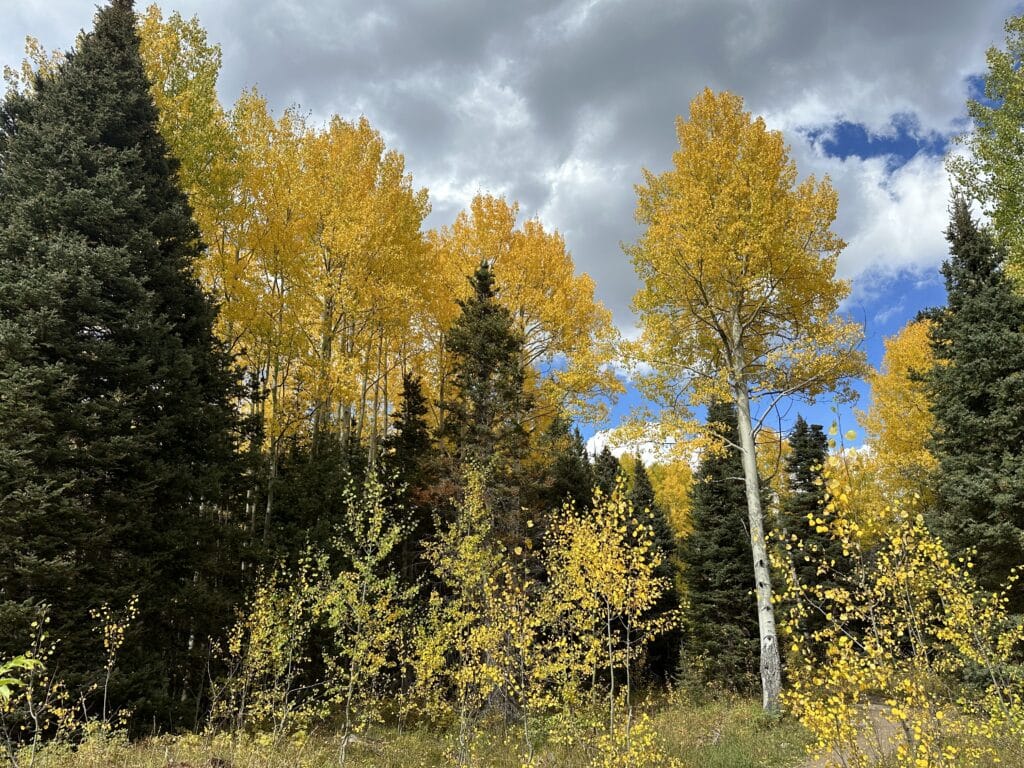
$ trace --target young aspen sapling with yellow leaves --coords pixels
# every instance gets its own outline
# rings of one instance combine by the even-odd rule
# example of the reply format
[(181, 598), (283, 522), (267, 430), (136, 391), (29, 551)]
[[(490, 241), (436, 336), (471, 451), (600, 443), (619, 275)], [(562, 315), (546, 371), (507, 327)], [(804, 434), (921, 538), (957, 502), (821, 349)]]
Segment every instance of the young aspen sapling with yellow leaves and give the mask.
[(91, 618), (99, 623), (93, 629), (102, 635), (104, 652), (106, 659), (104, 671), (101, 717), (101, 723), (108, 726), (108, 702), (110, 682), (117, 660), (119, 652), (124, 644), (126, 631), (138, 615), (138, 595), (132, 595), (122, 611), (116, 612), (105, 602), (98, 608), (90, 611)]
[(436, 718), (453, 717), (456, 722), (455, 742), (450, 756), (459, 766), (470, 763), (479, 726), (487, 716), (521, 723), (525, 751), (532, 749), (531, 710), (537, 692), (535, 670), (540, 660), (538, 640), (543, 616), (532, 607), (539, 602), (540, 584), (525, 572), (522, 545), (510, 549), (496, 539), (493, 523), (494, 511), (486, 504), (483, 474), (474, 470), (467, 472), (465, 497), (451, 525), (427, 548), (427, 559), (432, 563), (444, 598), (436, 590), (431, 596), (427, 619), (417, 630), (415, 662), (418, 696), (427, 713)]
[(837, 211), (837, 195), (827, 179), (797, 181), (797, 170), (779, 131), (769, 131), (761, 118), (753, 119), (738, 96), (705, 90), (690, 103), (690, 120), (679, 119), (676, 125), (680, 148), (673, 156), (673, 168), (659, 176), (645, 170), (645, 183), (637, 187), (637, 221), (647, 229), (629, 252), (644, 286), (633, 299), (644, 331), (635, 355), (654, 369), (640, 384), (657, 401), (678, 403), (681, 396), (696, 405), (724, 399), (736, 403), (747, 502), (760, 633), (763, 707), (776, 711), (782, 682), (755, 444), (765, 419), (783, 399), (794, 396), (816, 397), (863, 370), (863, 355), (857, 351), (862, 329), (837, 317), (838, 305), (850, 290), (847, 282), (835, 279), (836, 260), (844, 244), (830, 229)]
[[(1001, 762), (1004, 747), (1024, 740), (1024, 688), (1019, 661), (1024, 641), (1024, 622), (1009, 614), (1009, 595), (1019, 587), (1020, 570), (1014, 570), (1000, 592), (979, 590), (970, 559), (952, 557), (937, 537), (928, 530), (913, 494), (897, 494), (888, 500), (855, 492), (861, 466), (842, 453), (829, 457), (824, 472), (828, 501), (809, 521), (843, 553), (842, 568), (822, 549), (812, 550), (800, 539), (788, 554), (776, 549), (778, 571), (791, 577), (782, 595), (789, 606), (789, 686), (782, 701), (812, 735), (811, 750), (830, 768), (869, 768), (882, 759), (899, 768), (964, 768)], [(797, 572), (787, 560), (791, 552), (804, 555), (827, 579), (804, 585), (792, 578)], [(810, 616), (822, 617), (812, 632), (800, 631)]]
[(318, 610), (334, 635), (334, 649), (325, 655), (326, 679), (325, 688), (331, 699), (342, 710), (339, 763), (345, 764), (348, 745), (381, 716), (380, 703), (393, 680), (395, 661), (403, 656), (411, 602), (419, 587), (401, 585), (395, 554), (404, 532), (394, 518), (396, 510), (387, 506), (385, 487), (377, 476), (371, 474), (363, 484), (362, 493), (357, 495), (351, 485), (346, 491), (346, 517), (343, 529), (336, 542), (347, 565), (326, 583)]
[[(559, 617), (565, 633), (576, 640), (576, 659), (568, 659), (565, 665), (592, 676), (607, 675), (608, 734), (615, 734), (622, 718), (626, 721), (624, 749), (628, 752), (633, 708), (632, 701), (634, 665), (653, 640), (679, 623), (675, 609), (656, 614), (652, 611), (672, 585), (667, 577), (660, 573), (665, 556), (656, 544), (656, 534), (649, 511), (635, 509), (627, 496), (624, 477), (619, 475), (609, 496), (597, 488), (591, 510), (577, 510), (572, 504), (566, 505), (551, 527), (548, 554), (548, 568), (554, 617)], [(561, 646), (572, 656), (572, 646)]]
[[(12, 768), (31, 767), (47, 739), (66, 738), (78, 733), (83, 724), (77, 717), (88, 713), (78, 710), (83, 704), (74, 700), (63, 681), (58, 676), (58, 665), (55, 658), (59, 642), (50, 636), (49, 607), (44, 604), (34, 607), (36, 617), (30, 622), (31, 640), (27, 652), (0, 665), (0, 742)], [(106, 729), (109, 724), (101, 722), (100, 727)]]

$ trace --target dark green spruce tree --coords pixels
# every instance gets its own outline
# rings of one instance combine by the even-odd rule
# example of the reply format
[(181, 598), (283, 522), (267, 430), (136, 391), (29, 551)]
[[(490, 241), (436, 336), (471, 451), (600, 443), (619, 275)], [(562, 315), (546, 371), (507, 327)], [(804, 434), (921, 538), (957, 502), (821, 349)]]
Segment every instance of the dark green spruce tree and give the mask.
[[(654, 538), (652, 545), (661, 557), (661, 564), (655, 574), (664, 579), (667, 587), (651, 611), (657, 615), (680, 609), (681, 602), (676, 583), (676, 568), (674, 562), (677, 549), (675, 538), (665, 510), (657, 501), (654, 488), (641, 458), (637, 455), (633, 469), (628, 499), (637, 518), (654, 529)], [(662, 633), (647, 647), (646, 671), (657, 679), (668, 682), (677, 671), (680, 658), (681, 629)]]
[[(930, 516), (933, 527), (954, 554), (961, 555), (971, 548), (977, 549), (975, 575), (984, 588), (997, 589), (1014, 566), (1024, 564), (1024, 298), (1015, 291), (1004, 271), (1005, 254), (990, 232), (974, 221), (963, 197), (954, 198), (947, 235), (951, 255), (942, 268), (947, 294), (947, 307), (933, 312), (932, 341), (936, 362), (927, 378), (935, 420), (932, 450), (940, 465), (935, 478), (939, 501)], [(1018, 588), (1012, 595), (1012, 610), (1024, 613), (1024, 592)]]
[[(829, 555), (834, 554), (835, 544), (826, 534), (817, 533), (809, 521), (809, 516), (817, 516), (821, 514), (826, 493), (822, 473), (828, 450), (828, 440), (821, 425), (809, 425), (799, 414), (788, 439), (790, 452), (786, 459), (787, 494), (780, 503), (779, 526), (783, 535), (796, 535), (804, 544)], [(795, 562), (796, 571), (801, 583), (818, 583), (816, 558), (812, 557), (812, 562)]]
[(617, 480), (622, 471), (621, 463), (607, 445), (594, 457), (593, 472), (593, 478), (594, 486), (600, 489), (605, 497), (610, 496), (615, 486)]
[(550, 510), (560, 508), (565, 502), (572, 502), (580, 510), (592, 501), (593, 481), (592, 467), (588, 459), (584, 440), (578, 429), (572, 426), (571, 420), (563, 414), (559, 414), (552, 421), (538, 442), (538, 450), (541, 466), (532, 469), (536, 477), (532, 484), (535, 489), (533, 506), (539, 509)]
[[(793, 535), (803, 544), (804, 552), (810, 553), (810, 560), (805, 560), (803, 556), (794, 556), (792, 564), (796, 578), (801, 585), (818, 585), (824, 588), (839, 585), (846, 570), (841, 545), (827, 535), (819, 532), (810, 523), (810, 516), (821, 516), (826, 493), (823, 477), (823, 469), (828, 450), (828, 440), (821, 425), (807, 423), (799, 414), (788, 439), (790, 452), (786, 459), (787, 495), (781, 500), (778, 523), (780, 536), (790, 542)], [(794, 629), (805, 635), (822, 628), (824, 624), (822, 614), (810, 606), (806, 625)], [(824, 573), (819, 573), (819, 565), (832, 562), (837, 564)]]
[(706, 452), (701, 459), (694, 483), (691, 508), (692, 532), (680, 545), (680, 557), (689, 605), (683, 617), (683, 656), (680, 663), (680, 677), (699, 688), (706, 686), (736, 691), (752, 691), (759, 683), (759, 639), (756, 606), (751, 594), (754, 587), (751, 569), (752, 555), (746, 524), (747, 512), (741, 457), (738, 448), (737, 416), (733, 405), (718, 403), (708, 408), (708, 423), (714, 424), (727, 444), (721, 452)]
[(511, 313), (498, 300), (494, 274), (489, 263), (483, 262), (471, 277), (472, 295), (459, 303), (462, 311), (448, 334), (448, 347), (453, 359), (453, 381), (456, 394), (445, 406), (442, 436), (448, 454), (453, 460), (454, 483), (458, 483), (466, 470), (473, 467), (482, 472), (489, 500), (496, 515), (496, 529), (501, 536), (516, 538), (523, 533), (521, 516), (523, 476), (523, 461), (529, 445), (527, 424), (532, 408), (532, 399), (525, 390), (526, 378), (523, 349), (524, 339), (515, 328)]
[(157, 115), (142, 66), (131, 0), (115, 0), (96, 14), (95, 25), (52, 76), (39, 77), (28, 92), (10, 95), (3, 104), (0, 121), (0, 644), (18, 646), (24, 639), (18, 628), (43, 604), (50, 605), (53, 638), (61, 638), (56, 660), (74, 694), (101, 679), (105, 651), (89, 611), (107, 603), (116, 613), (137, 594), (140, 614), (129, 629), (110, 684), (112, 707), (132, 706), (139, 724), (191, 725), (204, 692), (203, 662), (209, 655), (207, 644), (230, 620), (233, 540), (222, 503), (235, 467), (234, 374), (212, 331), (215, 309), (192, 273), (202, 244), (187, 201), (175, 182), (175, 165), (157, 128)]
[(671, 576), (671, 565), (667, 562), (668, 558), (675, 549), (675, 538), (666, 513), (662, 506), (657, 501), (654, 488), (642, 459), (637, 455), (633, 467), (628, 499), (635, 511), (642, 514), (646, 509), (649, 515), (649, 524), (653, 527), (655, 535), (654, 544), (665, 556), (662, 575)]
[(387, 482), (395, 487), (394, 500), (404, 511), (405, 529), (402, 541), (398, 548), (399, 570), (405, 583), (412, 583), (426, 572), (427, 564), (423, 557), (425, 543), (434, 536), (433, 514), (435, 505), (434, 490), (438, 473), (435, 448), (427, 421), (428, 402), (423, 390), (421, 377), (407, 373), (403, 378), (402, 402), (392, 417), (392, 430), (383, 443), (382, 466)]
[[(279, 562), (295, 563), (306, 553), (310, 545), (322, 546), (332, 538), (339, 523), (344, 519), (346, 506), (345, 490), (352, 484), (360, 486), (365, 476), (366, 458), (357, 441), (351, 439), (344, 447), (338, 440), (314, 439), (287, 439), (277, 463), (274, 487), (274, 515), (262, 541), (254, 542), (251, 552), (259, 564), (271, 569)], [(260, 497), (258, 504), (265, 505), (265, 497)]]

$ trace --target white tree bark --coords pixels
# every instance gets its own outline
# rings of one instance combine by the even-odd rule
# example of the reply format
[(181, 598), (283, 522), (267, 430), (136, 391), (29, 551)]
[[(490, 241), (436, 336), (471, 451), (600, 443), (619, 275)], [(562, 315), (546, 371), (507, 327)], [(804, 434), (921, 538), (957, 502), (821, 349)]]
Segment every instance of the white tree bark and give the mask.
[(752, 423), (745, 357), (742, 342), (737, 342), (733, 352), (733, 395), (737, 411), (738, 428), (747, 502), (760, 640), (760, 669), (764, 710), (770, 712), (778, 711), (781, 691), (781, 663), (773, 603), (773, 594), (766, 546), (760, 484), (756, 460), (756, 450)]

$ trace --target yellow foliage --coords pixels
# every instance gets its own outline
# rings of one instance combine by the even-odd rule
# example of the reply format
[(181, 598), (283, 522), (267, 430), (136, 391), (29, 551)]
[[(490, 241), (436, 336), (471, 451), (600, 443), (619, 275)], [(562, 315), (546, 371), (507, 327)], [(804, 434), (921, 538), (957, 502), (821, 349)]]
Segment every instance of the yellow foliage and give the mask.
[(928, 478), (938, 465), (926, 446), (935, 423), (923, 378), (935, 363), (929, 338), (930, 323), (927, 319), (909, 323), (896, 335), (886, 340), (881, 370), (869, 373), (867, 381), (871, 388), (871, 404), (867, 412), (858, 412), (858, 419), (867, 432), (879, 479), (890, 495), (903, 491), (915, 492), (930, 500), (932, 495), (928, 489)]
[[(0, 740), (10, 764), (19, 766), (19, 759), (25, 760), (23, 764), (32, 765), (45, 740), (66, 740), (74, 737), (80, 730), (87, 705), (84, 698), (80, 701), (74, 700), (63, 681), (57, 674), (57, 659), (58, 642), (49, 636), (49, 608), (44, 604), (36, 608), (36, 619), (31, 622), (31, 638), (29, 650), (24, 654), (0, 665)], [(94, 686), (82, 693), (87, 695), (96, 691)], [(106, 731), (110, 723), (103, 723), (103, 727)]]
[[(457, 764), (470, 764), (478, 731), (488, 718), (513, 719), (520, 725), (522, 756), (531, 755), (537, 738), (536, 719), (551, 716), (559, 725), (551, 736), (562, 743), (588, 746), (595, 727), (604, 734), (594, 748), (617, 765), (645, 765), (639, 754), (656, 755), (642, 726), (633, 741), (632, 670), (648, 642), (675, 623), (676, 616), (650, 614), (667, 585), (656, 573), (660, 560), (649, 519), (640, 519), (625, 498), (622, 478), (611, 497), (596, 496), (593, 510), (581, 511), (568, 504), (551, 524), (543, 569), (530, 562), (527, 546), (506, 548), (496, 541), (478, 474), (470, 473), (466, 497), (453, 524), (428, 552), (446, 595), (433, 594), (428, 619), (417, 629), (415, 667), (419, 703), (436, 720), (454, 720), (456, 737), (450, 755)], [(586, 713), (603, 701), (605, 720), (586, 721)], [(546, 572), (546, 584), (537, 577)]]
[[(936, 766), (967, 768), (997, 757), (999, 738), (1024, 738), (1024, 676), (1017, 661), (1024, 644), (1024, 623), (1006, 614), (1007, 592), (1017, 587), (1018, 576), (1015, 572), (1002, 594), (986, 594), (972, 581), (970, 560), (954, 560), (926, 527), (912, 495), (854, 511), (847, 465), (833, 461), (827, 469), (830, 499), (814, 523), (841, 545), (847, 567), (842, 573), (834, 562), (818, 561), (821, 584), (802, 586), (791, 581), (785, 599), (793, 602), (790, 626), (798, 626), (810, 611), (825, 616), (825, 626), (810, 637), (791, 636), (790, 688), (784, 695), (785, 704), (814, 735), (813, 750), (834, 766), (868, 768), (886, 753), (901, 767)], [(823, 646), (827, 653), (822, 660), (816, 651)], [(780, 571), (792, 573), (780, 560)]]
[(478, 472), (468, 473), (466, 496), (453, 523), (428, 550), (428, 557), (447, 593), (444, 599), (436, 592), (432, 593), (427, 620), (416, 629), (414, 667), (418, 700), (434, 718), (453, 718), (459, 727), (450, 757), (459, 765), (469, 764), (479, 724), (486, 715), (521, 718), (524, 751), (529, 752), (533, 709), (544, 701), (539, 671), (543, 664), (540, 641), (542, 615), (534, 609), (542, 586), (528, 571), (522, 549), (511, 553), (492, 536), (492, 516), (486, 505), (482, 480)]
[[(310, 549), (292, 570), (282, 566), (258, 582), (255, 592), (229, 635), (226, 656), (232, 672), (215, 693), (212, 721), (236, 731), (244, 729), (266, 730), (275, 742), (301, 734), (332, 714), (339, 717), (342, 761), (351, 736), (361, 733), (380, 720), (384, 689), (393, 690), (404, 670), (396, 667), (396, 660), (405, 657), (413, 588), (401, 588), (392, 558), (403, 533), (394, 518), (396, 511), (385, 504), (385, 487), (371, 474), (358, 494), (351, 486), (344, 491), (345, 515), (333, 546), (340, 554), (335, 564), (327, 554)], [(317, 648), (311, 641), (314, 630), (333, 639)], [(315, 660), (322, 669), (322, 676), (312, 681), (308, 676)], [(308, 655), (316, 649), (319, 659)]]
[(180, 163), (179, 176), (188, 193), (207, 248), (198, 270), (205, 288), (221, 303), (217, 331), (247, 372), (256, 392), (250, 404), (261, 418), (273, 462), (284, 436), (333, 429), (343, 438), (355, 417), (358, 431), (370, 434), (371, 450), (383, 429), (390, 393), (399, 390), (402, 369), (416, 352), (414, 317), (427, 290), (431, 264), (419, 228), (429, 208), (425, 190), (414, 190), (400, 154), (385, 149), (382, 139), (364, 118), (352, 123), (335, 117), (324, 128), (314, 128), (293, 108), (276, 120), (256, 90), (245, 92), (229, 113), (215, 96), (221, 54), (194, 17), (186, 22), (177, 12), (165, 20), (154, 5), (139, 19), (143, 59), (159, 111), (160, 129)]
[(469, 289), (466, 277), (485, 259), (495, 270), (499, 302), (508, 308), (525, 341), (525, 364), (535, 372), (540, 365), (546, 373), (535, 382), (540, 390), (542, 405), (565, 407), (574, 413), (601, 418), (605, 409), (593, 398), (621, 392), (623, 388), (610, 366), (616, 351), (617, 334), (609, 312), (594, 296), (594, 283), (587, 274), (577, 274), (561, 233), (547, 231), (537, 218), (518, 224), (519, 206), (502, 198), (483, 194), (475, 196), (468, 211), (461, 212), (453, 224), (428, 234), (438, 272), (431, 313), (435, 342), (435, 365), (442, 369), (448, 363), (443, 358), (443, 336), (457, 315), (455, 300), (467, 298)]
[(115, 611), (105, 602), (97, 609), (90, 610), (91, 619), (100, 623), (93, 628), (102, 635), (104, 652), (106, 657), (105, 674), (103, 686), (100, 724), (105, 727), (111, 726), (108, 716), (108, 692), (110, 679), (117, 660), (118, 654), (124, 643), (125, 633), (138, 615), (138, 595), (132, 595), (122, 611)]
[(680, 148), (673, 156), (673, 169), (659, 175), (644, 171), (644, 184), (637, 187), (637, 219), (646, 229), (630, 253), (644, 285), (633, 300), (643, 325), (642, 359), (657, 361), (657, 370), (645, 380), (651, 393), (663, 401), (678, 395), (680, 381), (693, 382), (693, 401), (731, 400), (736, 376), (741, 374), (758, 393), (799, 392), (813, 397), (861, 370), (863, 357), (854, 350), (861, 336), (861, 328), (834, 315), (850, 284), (835, 278), (835, 264), (844, 243), (830, 229), (837, 211), (837, 196), (828, 179), (797, 181), (797, 171), (779, 132), (767, 130), (761, 118), (753, 119), (737, 96), (705, 90), (690, 104), (690, 120), (678, 119), (676, 126)]
[(226, 653), (232, 673), (214, 693), (211, 723), (237, 731), (253, 728), (269, 731), (276, 741), (294, 729), (303, 729), (325, 714), (322, 703), (308, 696), (298, 695), (299, 679), (311, 659), (306, 656), (308, 638), (314, 625), (326, 560), (321, 556), (305, 555), (294, 572), (282, 567), (260, 580), (250, 601), (229, 634)]
[(665, 511), (669, 523), (676, 540), (684, 539), (692, 530), (692, 523), (690, 511), (694, 475), (689, 459), (673, 459), (672, 461), (655, 463), (646, 468), (655, 491), (656, 499)]
[(690, 120), (677, 119), (678, 151), (673, 154), (673, 168), (659, 175), (644, 170), (644, 183), (637, 186), (636, 218), (645, 231), (629, 252), (643, 285), (632, 301), (641, 318), (642, 337), (629, 348), (635, 360), (652, 368), (638, 379), (642, 390), (690, 434), (702, 431), (700, 425), (685, 426), (688, 405), (730, 402), (736, 405), (740, 453), (743, 463), (760, 638), (763, 702), (766, 709), (777, 709), (782, 677), (774, 617), (774, 599), (767, 562), (760, 476), (758, 434), (783, 399), (796, 396), (812, 399), (835, 388), (848, 395), (847, 381), (861, 372), (864, 358), (857, 348), (862, 335), (860, 326), (837, 315), (840, 303), (849, 291), (849, 283), (835, 278), (836, 262), (844, 243), (831, 230), (839, 200), (828, 179), (798, 181), (796, 167), (779, 131), (769, 131), (761, 118), (753, 119), (738, 96), (705, 90), (690, 103)]
[(25, 58), (18, 69), (4, 65), (3, 70), (3, 78), (6, 82), (8, 95), (16, 93), (29, 94), (33, 92), (37, 78), (45, 80), (53, 75), (64, 60), (64, 53), (58, 49), (48, 53), (37, 38), (27, 36), (25, 42)]
[(503, 297), (526, 339), (526, 365), (550, 417), (559, 405), (592, 416), (604, 413), (596, 398), (622, 390), (610, 366), (617, 336), (609, 313), (595, 298), (591, 278), (577, 274), (560, 233), (546, 231), (536, 219), (517, 225), (518, 206), (481, 194), (453, 225), (425, 237), (420, 228), (429, 208), (426, 190), (415, 190), (401, 154), (390, 150), (365, 118), (350, 122), (333, 116), (324, 127), (314, 126), (294, 107), (275, 118), (256, 89), (244, 93), (230, 111), (221, 106), (215, 91), (222, 55), (197, 21), (151, 6), (139, 19), (142, 55), (159, 113), (159, 128), (180, 163), (179, 176), (189, 197), (207, 249), (197, 268), (203, 285), (220, 304), (216, 330), (245, 372), (253, 392), (245, 403), (264, 428), (271, 486), (284, 439), (332, 433), (343, 444), (353, 435), (366, 442), (372, 464), (404, 371), (420, 371), (430, 401), (446, 401), (450, 364), (444, 338), (468, 289), (466, 278), (484, 258), (495, 263)]
[(595, 756), (590, 765), (594, 768), (682, 768), (683, 762), (665, 753), (658, 733), (653, 726), (649, 716), (645, 712), (632, 722), (625, 720), (610, 731), (603, 734), (597, 739)]
[(624, 478), (620, 475), (610, 496), (605, 497), (596, 489), (592, 510), (576, 510), (571, 504), (563, 507), (561, 516), (552, 523), (547, 566), (550, 584), (544, 626), (555, 635), (555, 655), (561, 698), (571, 701), (579, 695), (579, 686), (600, 673), (607, 679), (606, 705), (608, 709), (606, 737), (614, 740), (622, 718), (630, 723), (633, 716), (631, 669), (649, 642), (678, 623), (675, 613), (653, 614), (649, 613), (669, 585), (657, 572), (663, 557), (658, 548), (652, 546), (655, 534), (649, 515), (633, 509), (626, 498)]

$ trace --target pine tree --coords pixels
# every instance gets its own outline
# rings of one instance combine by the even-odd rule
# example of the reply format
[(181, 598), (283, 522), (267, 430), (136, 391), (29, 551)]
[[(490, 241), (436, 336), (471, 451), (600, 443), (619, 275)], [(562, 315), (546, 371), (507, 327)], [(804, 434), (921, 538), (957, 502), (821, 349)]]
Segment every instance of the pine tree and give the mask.
[[(634, 462), (629, 492), (627, 498), (638, 518), (652, 527), (654, 533), (651, 546), (658, 550), (660, 564), (655, 573), (656, 577), (664, 578), (667, 585), (651, 612), (651, 616), (677, 610), (681, 603), (676, 586), (674, 559), (676, 552), (676, 541), (664, 509), (657, 501), (654, 488), (642, 459), (638, 455)], [(677, 629), (660, 634), (648, 647), (646, 668), (648, 672), (660, 679), (667, 680), (677, 671), (680, 653), (681, 634)]]
[[(811, 553), (809, 561), (800, 556), (793, 558), (793, 569), (799, 585), (817, 585), (823, 588), (836, 585), (836, 580), (817, 572), (821, 562), (835, 562), (834, 570), (840, 574), (846, 574), (841, 544), (827, 534), (818, 532), (817, 527), (810, 522), (811, 517), (821, 517), (826, 490), (822, 474), (828, 451), (828, 440), (821, 425), (809, 425), (799, 414), (788, 439), (790, 452), (786, 459), (787, 492), (781, 502), (778, 520), (779, 536), (788, 541), (794, 536), (802, 543), (803, 551)], [(811, 610), (805, 625), (795, 629), (805, 636), (821, 628), (824, 620), (818, 612)]]
[(393, 429), (385, 440), (383, 454), (384, 476), (397, 487), (394, 500), (405, 512), (402, 535), (396, 547), (399, 560), (399, 571), (405, 582), (410, 583), (427, 568), (423, 556), (425, 543), (435, 535), (431, 487), (436, 480), (437, 468), (434, 454), (435, 450), (426, 419), (428, 407), (420, 376), (406, 374), (403, 378), (402, 400), (392, 419)]
[(443, 433), (449, 454), (455, 459), (454, 478), (458, 483), (470, 466), (482, 473), (488, 502), (497, 516), (495, 532), (503, 537), (522, 535), (520, 488), (522, 484), (522, 461), (528, 445), (526, 424), (533, 403), (525, 390), (526, 374), (523, 358), (523, 338), (515, 329), (510, 312), (498, 302), (494, 274), (488, 262), (482, 262), (470, 279), (474, 294), (460, 303), (461, 314), (448, 333), (448, 346), (453, 358), (453, 380), (457, 394), (448, 404)]
[[(233, 569), (224, 566), (233, 548), (220, 501), (234, 470), (234, 375), (211, 330), (216, 312), (191, 272), (202, 245), (186, 199), (175, 183), (175, 166), (156, 127), (157, 116), (141, 64), (131, 0), (115, 0), (97, 13), (94, 28), (52, 75), (39, 76), (30, 92), (10, 95), (3, 104), (0, 143), (0, 596), (5, 621), (22, 607), (45, 602), (52, 606), (53, 636), (62, 638), (58, 662), (72, 686), (93, 683), (104, 662), (102, 644), (88, 612), (106, 603), (116, 612), (137, 594), (140, 614), (128, 633), (110, 689), (115, 705), (132, 704), (139, 721), (171, 723), (179, 710), (194, 712), (202, 689), (206, 638), (218, 635), (226, 620)], [(4, 626), (0, 630), (4, 642), (19, 642)]]
[(612, 453), (609, 447), (605, 446), (595, 457), (593, 467), (594, 487), (600, 489), (604, 497), (609, 497), (614, 489), (617, 479), (622, 470), (619, 459)]
[[(947, 307), (933, 313), (932, 340), (936, 362), (927, 378), (936, 422), (932, 450), (940, 468), (936, 474), (938, 501), (930, 523), (955, 555), (965, 554), (969, 548), (977, 548), (975, 575), (983, 587), (996, 590), (1014, 566), (1024, 564), (1024, 335), (1024, 298), (1015, 293), (1004, 271), (1005, 255), (990, 232), (975, 223), (965, 200), (958, 196), (953, 202), (950, 225), (946, 233), (951, 255), (942, 267), (947, 293)], [(1024, 611), (1024, 595), (1016, 589), (1011, 608)]]
[(710, 684), (733, 690), (749, 691), (756, 688), (758, 677), (759, 642), (756, 606), (751, 594), (752, 587), (750, 542), (745, 526), (747, 505), (741, 460), (736, 444), (737, 438), (736, 413), (734, 405), (718, 403), (708, 407), (708, 420), (726, 443), (720, 450), (704, 452), (693, 488), (692, 508), (692, 533), (681, 543), (680, 554), (689, 604), (683, 623), (683, 643), (682, 678), (701, 686)]

